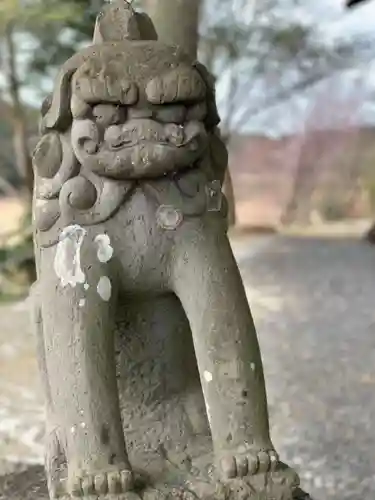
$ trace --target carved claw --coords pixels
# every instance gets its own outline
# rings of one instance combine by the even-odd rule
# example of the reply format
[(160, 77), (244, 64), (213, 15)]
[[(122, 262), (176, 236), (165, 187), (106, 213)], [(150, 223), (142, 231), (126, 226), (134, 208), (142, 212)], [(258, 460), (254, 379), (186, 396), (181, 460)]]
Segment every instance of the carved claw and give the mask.
[(116, 500), (122, 498), (126, 498), (129, 493), (132, 489), (134, 485), (134, 480), (132, 471), (123, 469), (125, 470), (113, 470), (94, 475), (76, 476), (73, 479), (70, 484), (69, 491), (70, 498), (89, 498), (93, 497), (97, 499), (105, 496), (106, 499)]
[(278, 454), (273, 450), (264, 451), (260, 450), (256, 451), (251, 449), (245, 451), (230, 453), (226, 454), (220, 461), (220, 469), (223, 479), (231, 479), (239, 477), (243, 477), (249, 475), (254, 475), (258, 473), (263, 473), (275, 470), (279, 461)]

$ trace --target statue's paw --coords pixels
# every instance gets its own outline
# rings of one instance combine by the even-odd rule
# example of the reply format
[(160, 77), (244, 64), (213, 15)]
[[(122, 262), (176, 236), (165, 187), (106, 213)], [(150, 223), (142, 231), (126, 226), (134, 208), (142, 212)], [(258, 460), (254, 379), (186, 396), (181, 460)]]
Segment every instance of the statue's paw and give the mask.
[(134, 480), (133, 471), (126, 469), (113, 469), (101, 473), (78, 475), (71, 481), (69, 489), (69, 495), (74, 498), (81, 497), (86, 499), (96, 498), (108, 500), (128, 500), (129, 495), (134, 486)]
[(242, 446), (235, 450), (224, 453), (220, 461), (220, 472), (223, 479), (230, 479), (252, 475), (259, 473), (263, 473), (276, 470), (279, 460), (278, 455), (274, 449), (267, 450), (257, 449), (250, 447), (244, 447)]
[(227, 500), (244, 500), (252, 499), (257, 500), (262, 499), (285, 500), (311, 500), (309, 496), (300, 496), (303, 492), (299, 488), (300, 481), (296, 472), (285, 464), (279, 462), (275, 470), (270, 468), (267, 472), (259, 472), (253, 475), (247, 475), (242, 477), (236, 476), (230, 479), (221, 481), (222, 491), (220, 498), (224, 498)]

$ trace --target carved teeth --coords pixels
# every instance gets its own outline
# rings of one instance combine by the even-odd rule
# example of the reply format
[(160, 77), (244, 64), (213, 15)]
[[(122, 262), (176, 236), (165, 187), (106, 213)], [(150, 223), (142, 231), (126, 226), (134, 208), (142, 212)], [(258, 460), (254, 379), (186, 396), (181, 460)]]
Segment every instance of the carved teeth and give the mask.
[(165, 130), (169, 141), (172, 143), (177, 146), (181, 146), (184, 142), (185, 138), (185, 131), (183, 126), (181, 125), (180, 125), (171, 124), (167, 125)]

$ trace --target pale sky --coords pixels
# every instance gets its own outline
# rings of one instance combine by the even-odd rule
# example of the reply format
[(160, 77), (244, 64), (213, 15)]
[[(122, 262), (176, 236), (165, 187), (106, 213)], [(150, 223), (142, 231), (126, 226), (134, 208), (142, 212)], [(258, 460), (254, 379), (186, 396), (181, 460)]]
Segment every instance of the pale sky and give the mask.
[[(286, 15), (290, 15), (308, 24), (315, 26), (319, 31), (320, 36), (332, 44), (337, 40), (359, 40), (367, 43), (370, 55), (374, 54), (374, 58), (372, 62), (364, 64), (359, 61), (352, 70), (345, 73), (345, 85), (341, 81), (337, 91), (343, 93), (342, 98), (345, 102), (346, 95), (351, 96), (357, 92), (369, 96), (370, 100), (364, 100), (358, 120), (362, 124), (368, 124), (375, 125), (375, 4), (375, 0), (370, 0), (362, 6), (348, 10), (344, 6), (344, 0), (299, 0), (299, 8), (286, 11)], [(247, 132), (264, 133), (272, 135), (288, 134), (294, 131), (303, 129), (317, 89), (313, 89), (294, 100), (292, 105), (281, 105), (251, 121), (246, 128)], [(289, 0), (280, 0), (287, 6)], [(341, 96), (334, 96), (339, 100)]]

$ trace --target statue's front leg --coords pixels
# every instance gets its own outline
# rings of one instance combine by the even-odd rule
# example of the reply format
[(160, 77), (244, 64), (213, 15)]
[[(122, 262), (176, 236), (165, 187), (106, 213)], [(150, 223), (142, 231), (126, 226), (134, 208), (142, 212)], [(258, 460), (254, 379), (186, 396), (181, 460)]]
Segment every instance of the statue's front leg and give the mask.
[[(60, 445), (65, 455), (68, 473), (62, 489), (72, 496), (85, 497), (112, 494), (116, 500), (132, 487), (132, 474), (127, 455), (121, 420), (116, 379), (113, 336), (113, 325), (116, 285), (106, 265), (98, 261), (93, 242), (87, 235), (87, 248), (83, 245), (81, 253), (73, 240), (71, 245), (60, 242), (57, 247), (42, 250), (39, 285), (42, 308), (44, 343), (46, 356), (46, 367), (51, 404), (49, 419), (53, 419)], [(50, 464), (46, 464), (47, 474)], [(50, 491), (51, 499), (55, 492)]]
[(43, 327), (43, 321), (41, 305), (41, 298), (38, 283), (34, 283), (30, 289), (31, 309), (31, 323), (36, 339), (36, 351), (41, 384), (44, 393), (46, 417), (45, 428), (45, 435), (44, 439), (45, 449), (44, 459), (49, 492), (51, 497), (54, 498), (58, 495), (59, 490), (61, 486), (60, 482), (66, 473), (66, 464), (64, 455), (58, 433), (59, 431), (54, 418), (53, 411), (53, 405), (49, 383), (48, 373), (46, 361), (46, 356)]
[(173, 257), (173, 278), (174, 288), (187, 314), (191, 326), (206, 405), (211, 428), (215, 455), (223, 476), (229, 478), (273, 470), (278, 462), (278, 457), (270, 440), (267, 405), (262, 363), (255, 328), (238, 268), (223, 227), (214, 217), (210, 217), (212, 225), (202, 222), (185, 222), (176, 235), (176, 245)]

